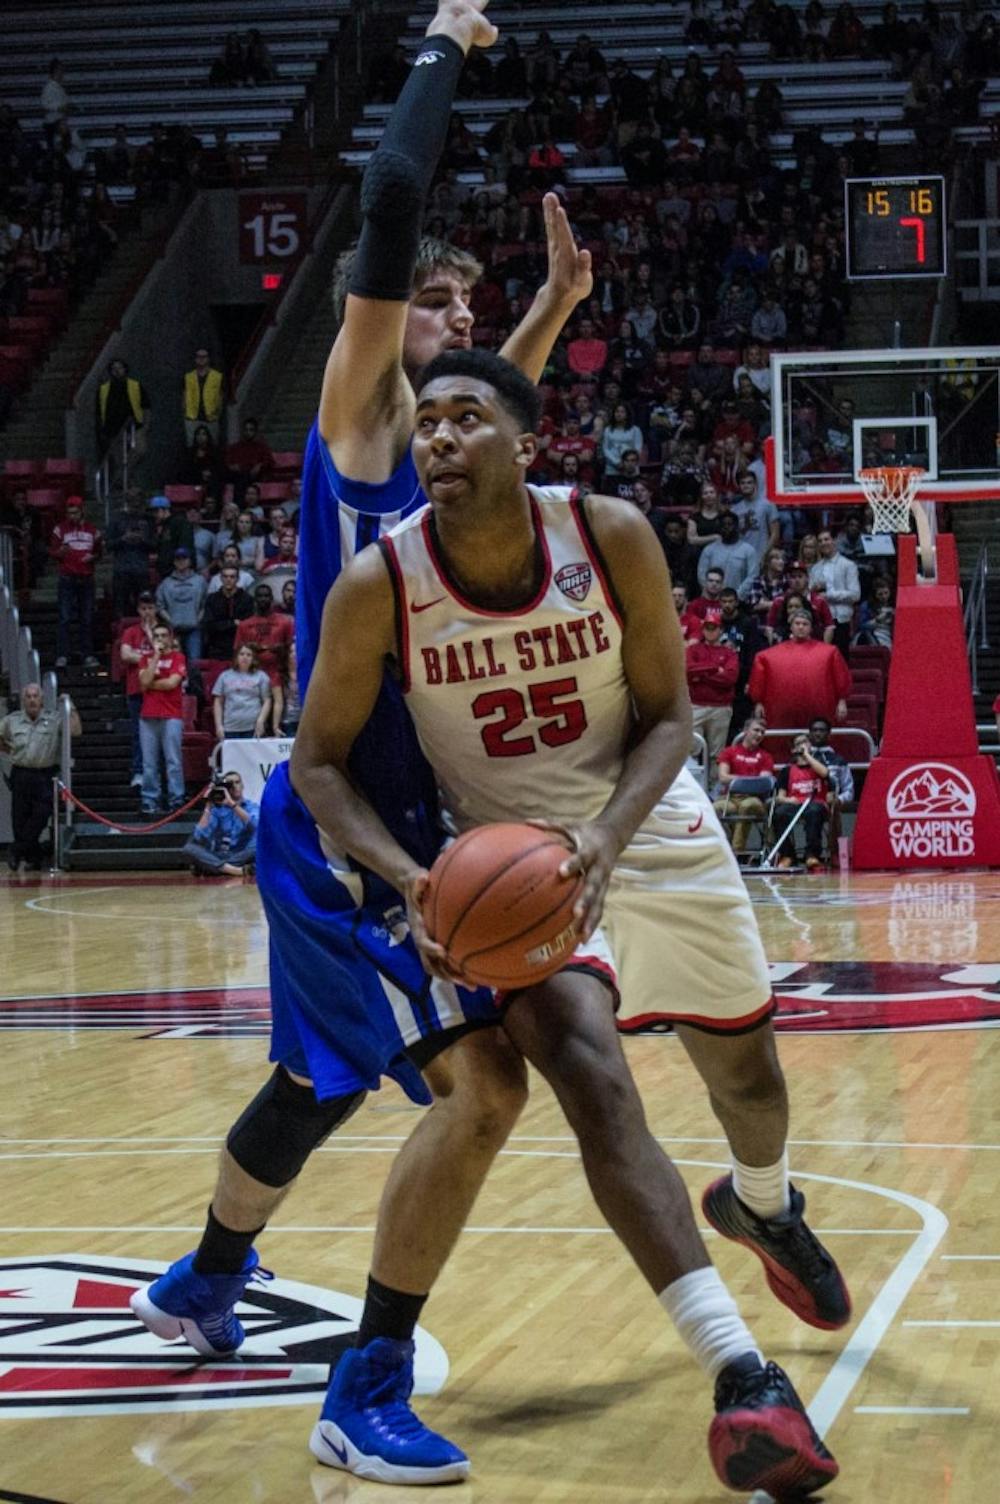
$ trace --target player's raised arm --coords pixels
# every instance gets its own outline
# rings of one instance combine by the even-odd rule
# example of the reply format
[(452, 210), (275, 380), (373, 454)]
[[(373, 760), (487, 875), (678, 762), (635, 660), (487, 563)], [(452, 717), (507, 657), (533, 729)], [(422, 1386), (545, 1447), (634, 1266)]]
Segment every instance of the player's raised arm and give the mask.
[(354, 258), (342, 325), (326, 366), (318, 425), (339, 469), (359, 480), (385, 481), (408, 443), (412, 424), (413, 395), (402, 369), (403, 339), (417, 258), (424, 206), (445, 141), (456, 85), (469, 47), (493, 45), (497, 29), (482, 15), (489, 0), (441, 0), (415, 63), (386, 124), (380, 144), (365, 169), (361, 192), (363, 226)]
[(547, 277), (526, 314), (499, 353), (522, 371), (534, 383), (539, 382), (555, 342), (578, 303), (591, 295), (593, 280), (590, 252), (577, 247), (565, 212), (556, 194), (550, 192), (543, 197), (543, 210), (547, 241), (548, 265)]

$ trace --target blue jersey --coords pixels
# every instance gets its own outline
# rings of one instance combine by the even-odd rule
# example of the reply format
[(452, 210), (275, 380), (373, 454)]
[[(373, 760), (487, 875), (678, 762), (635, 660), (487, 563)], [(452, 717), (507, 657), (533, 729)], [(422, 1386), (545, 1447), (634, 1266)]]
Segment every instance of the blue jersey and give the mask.
[[(296, 641), (300, 690), (304, 701), (316, 658), (326, 596), (344, 566), (360, 551), (426, 504), (409, 449), (388, 482), (376, 484), (356, 481), (340, 475), (315, 422), (309, 433), (304, 456), (300, 513), (296, 619)], [(396, 683), (387, 676), (372, 716), (355, 743), (349, 764), (353, 780), (394, 836), (412, 857), (429, 866), (438, 850), (435, 785)]]
[[(387, 883), (320, 839), (314, 820), (292, 789), (287, 763), (275, 769), (265, 787), (257, 849), (258, 886), (269, 924), (272, 1028), (271, 1059), (312, 1080), (318, 1097), (328, 1098), (378, 1086), (382, 1073), (393, 1075), (417, 1102), (431, 1099), (406, 1051), (455, 1029), (497, 1023), (498, 1016), (489, 990), (470, 991), (427, 976), (409, 934), (403, 900)], [(305, 697), (316, 658), (325, 598), (344, 565), (359, 551), (426, 503), (409, 452), (387, 482), (377, 486), (341, 477), (315, 424), (306, 445), (301, 499), (296, 629), (301, 692)], [(418, 746), (412, 722), (395, 682), (386, 675), (376, 707), (352, 750), (350, 776), (398, 841), (421, 865), (430, 866), (440, 845), (434, 778)]]

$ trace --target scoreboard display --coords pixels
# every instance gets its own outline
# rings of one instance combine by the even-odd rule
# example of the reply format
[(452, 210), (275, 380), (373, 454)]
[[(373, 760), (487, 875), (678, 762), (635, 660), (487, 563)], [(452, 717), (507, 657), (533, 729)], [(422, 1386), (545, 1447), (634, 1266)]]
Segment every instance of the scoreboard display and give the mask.
[(945, 188), (942, 176), (846, 179), (845, 185), (846, 273), (849, 280), (892, 278), (943, 277), (947, 270)]

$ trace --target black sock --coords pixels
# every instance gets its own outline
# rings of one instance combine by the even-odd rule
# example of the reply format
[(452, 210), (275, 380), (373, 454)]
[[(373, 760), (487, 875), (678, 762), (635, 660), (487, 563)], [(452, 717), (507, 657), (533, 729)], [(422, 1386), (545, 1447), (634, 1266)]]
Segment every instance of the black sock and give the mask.
[(375, 1339), (381, 1337), (404, 1341), (412, 1340), (415, 1327), (428, 1296), (403, 1293), (385, 1286), (369, 1275), (363, 1315), (355, 1345), (361, 1349)]
[(215, 1217), (209, 1206), (206, 1227), (194, 1259), (194, 1269), (201, 1274), (236, 1274), (240, 1272), (256, 1236), (263, 1230), (263, 1226), (251, 1232), (234, 1231), (223, 1226)]

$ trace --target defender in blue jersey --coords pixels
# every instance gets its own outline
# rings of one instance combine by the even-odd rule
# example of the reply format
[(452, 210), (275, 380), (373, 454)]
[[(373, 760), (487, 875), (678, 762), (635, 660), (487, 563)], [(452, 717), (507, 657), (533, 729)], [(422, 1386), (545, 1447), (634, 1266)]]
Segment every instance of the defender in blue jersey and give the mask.
[[(252, 1243), (294, 1181), (310, 1152), (349, 1117), (384, 1073), (395, 1076), (416, 1099), (434, 1103), (396, 1159), (383, 1196), (367, 1298), (356, 1345), (338, 1362), (311, 1446), (321, 1462), (390, 1483), (438, 1483), (466, 1477), (470, 1462), (460, 1450), (422, 1425), (411, 1409), (413, 1334), (420, 1310), (526, 1097), (524, 1061), (496, 1027), (492, 999), (427, 975), (406, 933), (404, 902), (386, 883), (329, 848), (279, 768), (268, 782), (258, 837), (258, 879), (270, 926), (274, 1074), (233, 1127), (227, 1140), (202, 1242), (132, 1301), (137, 1316), (164, 1338), (182, 1336), (207, 1355), (234, 1351), (244, 1338), (234, 1307), (259, 1265)], [(343, 321), (327, 365), (318, 420), (307, 441), (302, 497), (297, 610), (299, 674), (304, 691), (313, 667), (325, 594), (354, 553), (424, 502), (408, 452), (415, 404), (412, 377), (441, 351), (471, 344), (470, 290), (481, 268), (455, 248), (419, 241), (423, 206), (443, 146), (457, 78), (469, 46), (490, 46), (496, 34), (482, 14), (488, 0), (443, 0), (361, 185), (364, 229), (342, 277)], [(388, 682), (351, 760), (351, 776), (407, 852), (426, 864), (437, 850), (434, 788), (395, 690)], [(570, 311), (591, 289), (589, 255), (577, 250), (559, 202), (550, 194), (544, 205), (549, 248), (549, 279), (503, 352), (535, 382)]]

